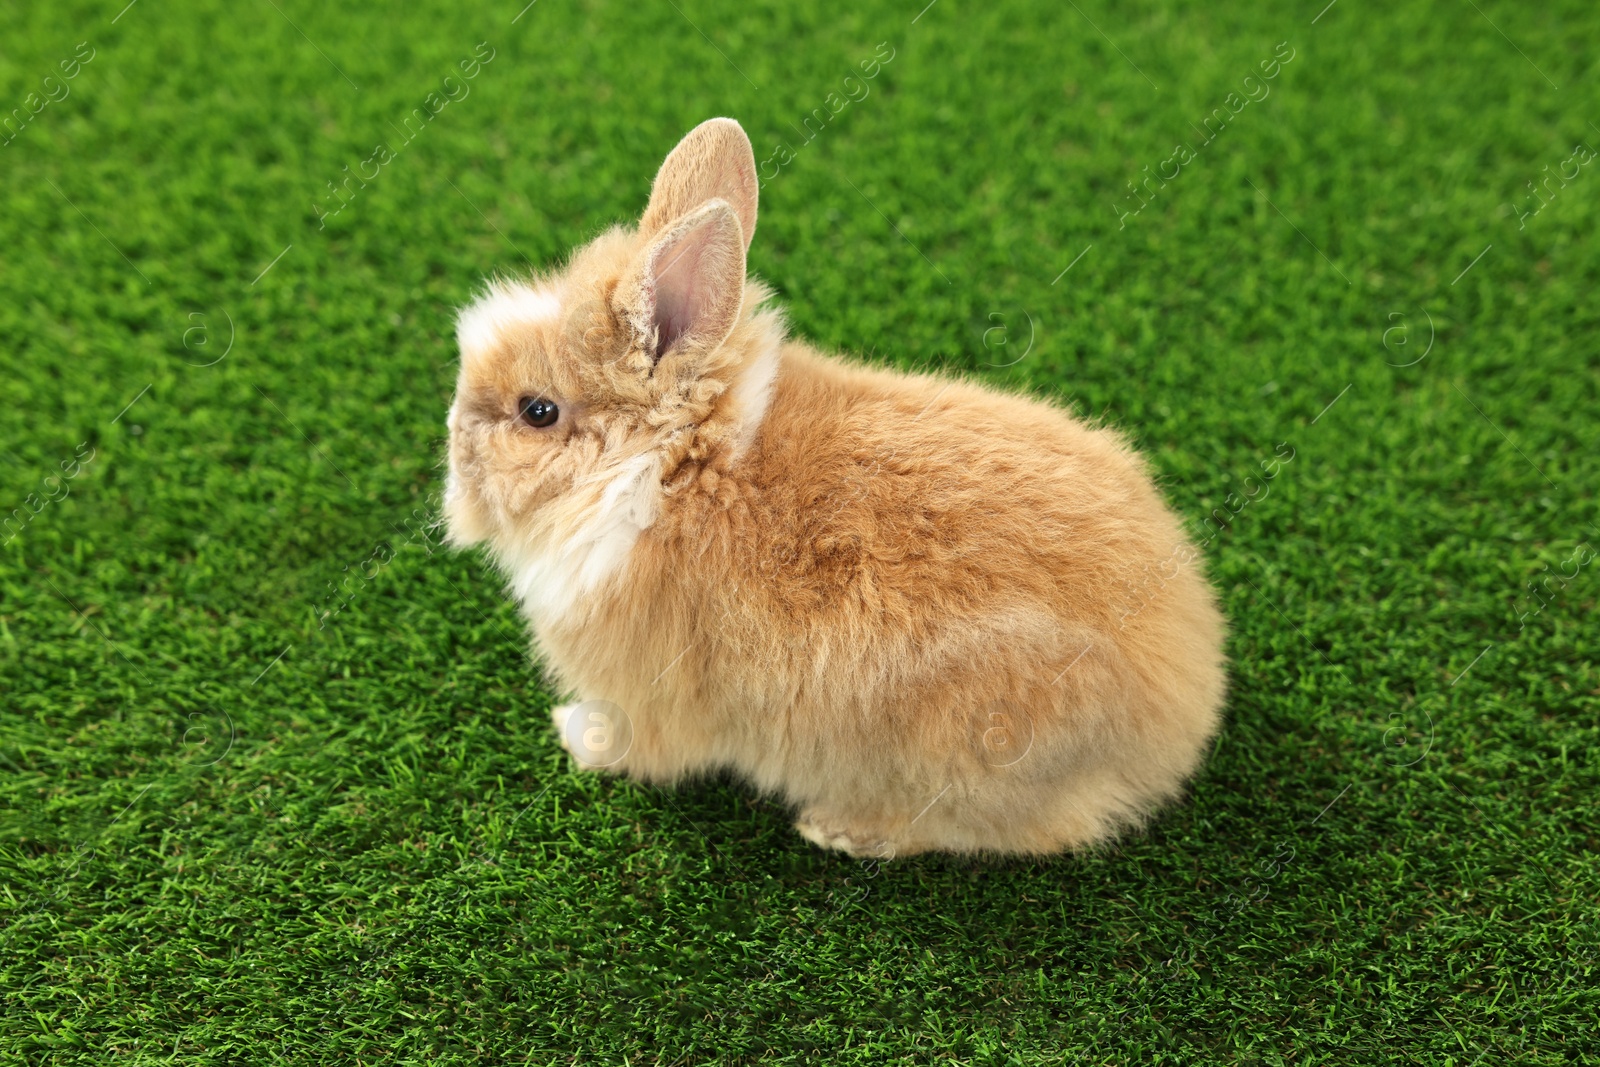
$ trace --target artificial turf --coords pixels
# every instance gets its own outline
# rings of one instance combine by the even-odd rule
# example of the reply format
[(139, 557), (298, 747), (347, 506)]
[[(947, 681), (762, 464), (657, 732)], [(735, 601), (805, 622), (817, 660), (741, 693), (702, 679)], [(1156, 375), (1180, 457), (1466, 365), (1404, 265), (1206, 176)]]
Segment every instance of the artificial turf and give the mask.
[[(1600, 148), (1600, 9), (1591, 3), (1028, 4), (539, 1), (343, 9), (301, 1), (90, 4), (9, 5), (0, 50), (0, 328), (5, 404), (0, 406), (0, 913), (0, 1057), (15, 1063), (1600, 1063), (1597, 669), (1597, 170), (1575, 147)], [(482, 559), (434, 543), (444, 419), (454, 379), (453, 313), (487, 274), (547, 265), (607, 224), (637, 216), (660, 157), (696, 122), (721, 113), (742, 120), (767, 168), (751, 268), (778, 289), (798, 333), (890, 366), (944, 366), (1059, 400), (1134, 437), (1200, 538), (1232, 625), (1228, 724), (1190, 799), (1112, 850), (1031, 863), (919, 857), (877, 867), (811, 849), (779, 806), (724, 780), (668, 792), (574, 771), (556, 744), (519, 618)], [(1246, 480), (1288, 451), (1264, 495)]]

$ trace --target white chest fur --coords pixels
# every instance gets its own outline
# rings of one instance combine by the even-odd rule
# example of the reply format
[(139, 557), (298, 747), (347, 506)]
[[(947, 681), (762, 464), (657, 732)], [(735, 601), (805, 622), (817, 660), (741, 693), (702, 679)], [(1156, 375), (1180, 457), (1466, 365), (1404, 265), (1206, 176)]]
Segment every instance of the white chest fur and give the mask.
[(661, 502), (660, 457), (651, 452), (624, 461), (580, 488), (575, 502), (552, 531), (535, 544), (497, 546), (497, 554), (513, 592), (537, 621), (555, 623), (580, 615), (609, 584), (623, 579), (631, 553), (641, 534), (655, 522)]

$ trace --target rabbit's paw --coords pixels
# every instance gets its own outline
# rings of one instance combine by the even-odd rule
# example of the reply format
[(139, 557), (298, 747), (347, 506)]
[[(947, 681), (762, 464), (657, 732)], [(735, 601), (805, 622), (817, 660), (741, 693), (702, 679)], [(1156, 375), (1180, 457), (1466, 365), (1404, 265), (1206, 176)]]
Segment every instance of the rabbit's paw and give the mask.
[(571, 755), (573, 751), (567, 735), (567, 725), (573, 711), (579, 706), (577, 702), (551, 707), (551, 719), (556, 731), (559, 743), (564, 750)]
[(795, 829), (806, 839), (821, 848), (840, 851), (857, 858), (886, 860), (895, 857), (894, 845), (870, 830), (845, 824), (842, 820), (812, 811), (802, 813), (794, 825)]
[(631, 747), (633, 736), (632, 719), (618, 706), (606, 700), (590, 700), (552, 707), (551, 717), (561, 745), (584, 770), (621, 770), (620, 763)]

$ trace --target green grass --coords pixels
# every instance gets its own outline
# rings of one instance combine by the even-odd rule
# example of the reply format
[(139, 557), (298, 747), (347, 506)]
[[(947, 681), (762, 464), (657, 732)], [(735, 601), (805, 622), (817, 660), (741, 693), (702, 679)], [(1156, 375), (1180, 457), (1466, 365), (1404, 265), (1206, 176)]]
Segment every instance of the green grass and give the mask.
[[(854, 4), (566, 2), (409, 5), (349, 12), (303, 2), (68, 3), (9, 5), (0, 46), (0, 107), (9, 115), (86, 40), (94, 57), (0, 152), (0, 520), (20, 513), (0, 551), (0, 1056), (12, 1063), (1298, 1063), (1600, 1063), (1596, 564), (1600, 404), (1600, 166), (1590, 164), (1521, 228), (1509, 205), (1600, 133), (1600, 9), (1591, 3), (1363, 4), (1227, 4)], [(1141, 443), (1194, 528), (1284, 444), (1295, 458), (1205, 549), (1234, 628), (1228, 725), (1190, 800), (1114, 850), (1042, 863), (914, 858), (877, 869), (809, 848), (778, 806), (729, 781), (666, 792), (573, 772), (548, 729), (549, 694), (527, 662), (524, 630), (482, 558), (437, 549), (417, 520), (437, 504), (455, 310), (488, 273), (548, 264), (607, 224), (637, 215), (660, 157), (695, 123), (717, 113), (740, 117), (764, 160), (785, 139), (795, 156), (765, 188), (751, 267), (777, 287), (800, 334), (896, 367), (952, 366), (1106, 417)], [(360, 166), (482, 41), (494, 59), (323, 228), (328, 184)], [(1194, 128), (1285, 40), (1295, 57), (1208, 145)], [(795, 129), (883, 41), (894, 57), (809, 145)], [(1124, 226), (1114, 205), (1185, 142), (1195, 157)]]

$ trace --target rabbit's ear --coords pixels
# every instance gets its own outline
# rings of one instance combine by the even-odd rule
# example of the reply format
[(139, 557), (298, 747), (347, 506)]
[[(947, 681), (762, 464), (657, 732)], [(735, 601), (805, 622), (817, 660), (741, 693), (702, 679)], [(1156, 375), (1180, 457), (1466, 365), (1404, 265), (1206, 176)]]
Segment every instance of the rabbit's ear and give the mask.
[(712, 351), (725, 341), (738, 320), (744, 289), (746, 237), (733, 207), (726, 200), (713, 199), (670, 223), (635, 258), (618, 284), (614, 298), (618, 311), (634, 332), (640, 346), (652, 352), (656, 360), (673, 349)]
[(649, 236), (709, 200), (722, 199), (728, 203), (738, 218), (747, 250), (755, 229), (758, 193), (757, 171), (750, 139), (737, 121), (727, 118), (715, 118), (705, 121), (687, 134), (666, 158), (653, 183), (650, 200), (641, 219), (640, 232)]

